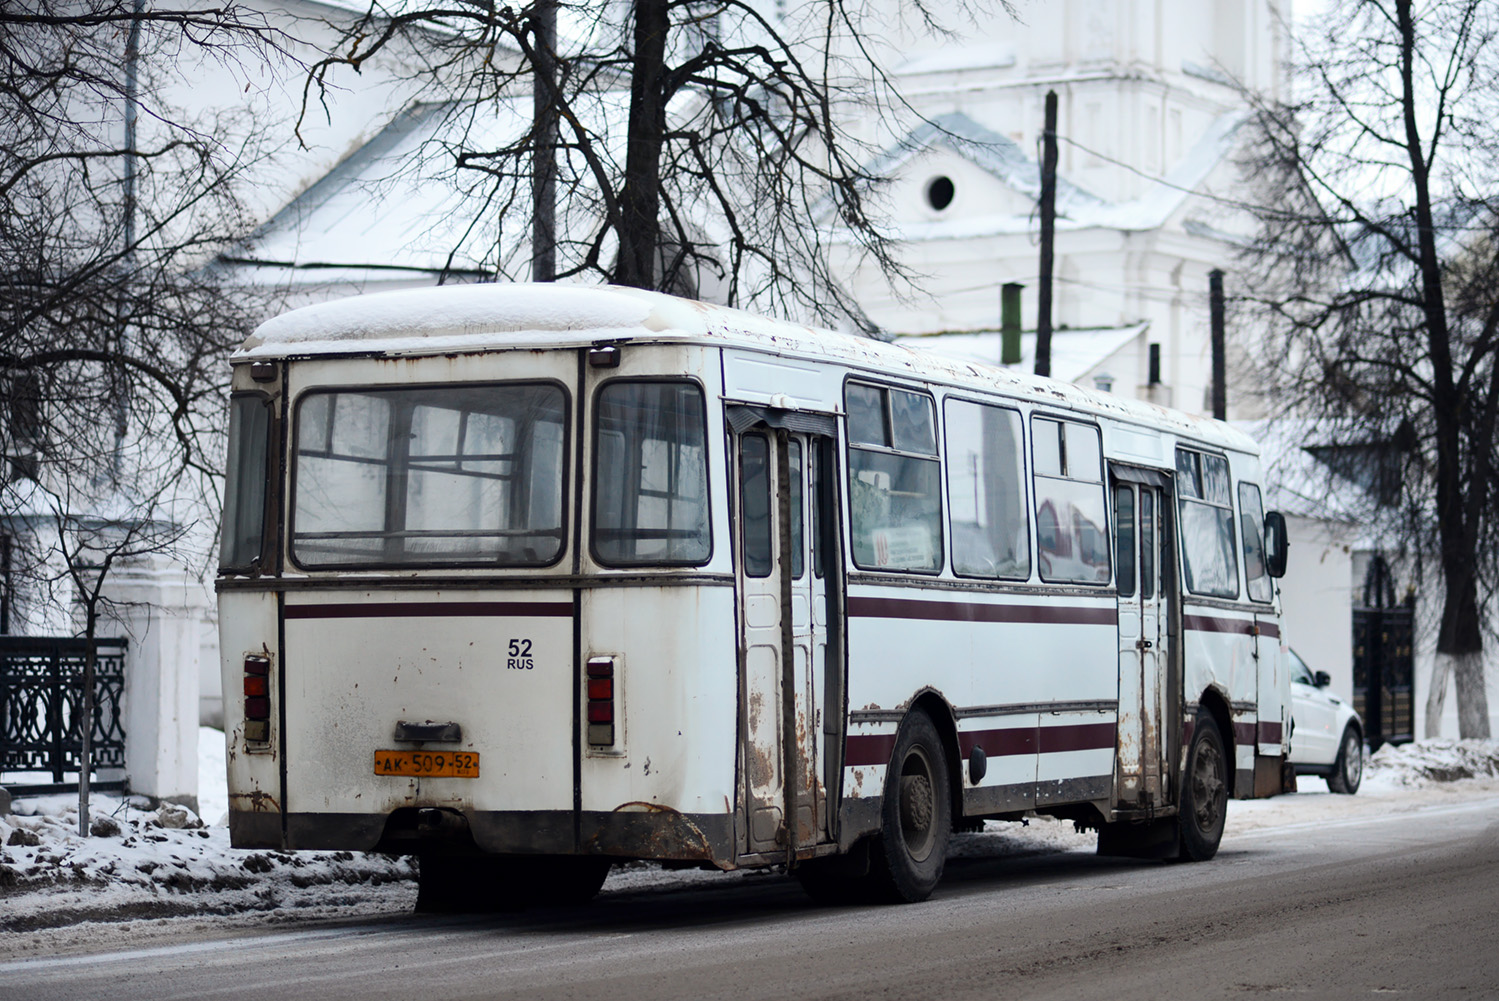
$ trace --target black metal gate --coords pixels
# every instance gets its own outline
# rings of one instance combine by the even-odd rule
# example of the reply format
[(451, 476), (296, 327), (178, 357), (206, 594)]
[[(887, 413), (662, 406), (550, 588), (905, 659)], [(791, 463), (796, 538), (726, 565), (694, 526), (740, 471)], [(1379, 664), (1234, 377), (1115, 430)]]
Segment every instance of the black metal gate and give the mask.
[(1372, 750), (1386, 743), (1406, 743), (1414, 740), (1414, 691), (1413, 680), (1414, 610), (1412, 600), (1396, 605), (1393, 596), (1394, 589), (1383, 557), (1374, 556), (1366, 576), (1362, 606), (1353, 608), (1353, 705), (1364, 720), (1366, 741)]
[[(5, 787), (15, 793), (64, 792), (77, 789), (76, 782), (64, 783), (65, 774), (79, 772), (81, 761), (81, 696), (87, 644), (85, 639), (0, 636), (0, 772), (50, 773), (51, 782), (40, 781), (39, 775)], [(125, 764), (125, 736), (123, 726), (125, 639), (96, 639), (94, 718), (90, 753), (94, 769), (122, 769)], [(91, 789), (122, 790), (124, 782), (91, 782)]]

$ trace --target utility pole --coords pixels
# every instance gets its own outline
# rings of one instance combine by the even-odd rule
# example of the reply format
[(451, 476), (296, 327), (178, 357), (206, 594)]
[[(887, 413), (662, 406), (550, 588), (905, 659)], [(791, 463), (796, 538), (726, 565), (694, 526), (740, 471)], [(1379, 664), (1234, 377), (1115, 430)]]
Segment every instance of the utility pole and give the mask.
[(556, 8), (554, 0), (538, 0), (533, 12), (534, 42), (533, 112), (535, 139), (532, 170), (533, 221), (532, 234), (532, 280), (536, 282), (553, 282), (556, 277), (555, 188), (556, 182), (556, 150), (559, 128), (555, 93), (557, 87), (555, 49), (556, 27)]
[(111, 483), (118, 486), (121, 477), (129, 414), (129, 383), (123, 362), (131, 350), (129, 325), (130, 297), (126, 289), (133, 283), (136, 254), (137, 178), (138, 166), (136, 161), (141, 20), (146, 0), (133, 0), (131, 18), (126, 39), (124, 57), (125, 85), (123, 116), (123, 138), (124, 152), (122, 170), (123, 217), (121, 265), (126, 274), (117, 298), (117, 358), (114, 367), (114, 447), (111, 459)]
[(1211, 345), (1211, 396), (1213, 417), (1218, 420), (1226, 420), (1226, 376), (1223, 271), (1215, 268), (1209, 272), (1210, 291)]
[(1045, 100), (1045, 115), (1042, 143), (1040, 214), (1041, 220), (1039, 290), (1036, 350), (1034, 372), (1041, 376), (1051, 376), (1050, 357), (1051, 353), (1054, 238), (1057, 155), (1056, 131), (1057, 123), (1057, 96), (1055, 91), (1048, 91)]

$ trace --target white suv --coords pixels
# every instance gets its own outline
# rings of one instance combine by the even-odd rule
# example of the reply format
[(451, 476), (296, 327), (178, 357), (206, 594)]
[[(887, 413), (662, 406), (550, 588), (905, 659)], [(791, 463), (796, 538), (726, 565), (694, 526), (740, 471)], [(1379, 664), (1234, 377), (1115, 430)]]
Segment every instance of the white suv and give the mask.
[(1353, 794), (1359, 789), (1364, 765), (1363, 727), (1361, 718), (1348, 703), (1325, 690), (1331, 679), (1325, 671), (1312, 672), (1292, 649), (1290, 655), (1293, 710), (1290, 758), (1297, 773), (1325, 777), (1329, 789), (1336, 793)]

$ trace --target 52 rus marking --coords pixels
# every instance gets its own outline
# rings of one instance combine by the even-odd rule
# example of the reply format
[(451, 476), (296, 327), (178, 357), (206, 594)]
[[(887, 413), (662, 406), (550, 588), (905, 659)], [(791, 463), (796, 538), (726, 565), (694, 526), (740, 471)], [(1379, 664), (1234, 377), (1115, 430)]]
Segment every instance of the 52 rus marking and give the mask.
[(534, 659), (532, 655), (532, 639), (509, 639), (508, 650), (507, 669), (530, 670), (534, 669)]

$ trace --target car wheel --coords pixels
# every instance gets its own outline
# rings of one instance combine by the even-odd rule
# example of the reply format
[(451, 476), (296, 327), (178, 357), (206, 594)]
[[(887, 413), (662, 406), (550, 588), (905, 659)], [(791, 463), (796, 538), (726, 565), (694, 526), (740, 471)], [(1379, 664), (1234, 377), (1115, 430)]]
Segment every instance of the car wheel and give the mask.
[(1201, 712), (1196, 716), (1185, 772), (1183, 776), (1179, 820), (1181, 836), (1181, 859), (1204, 862), (1216, 854), (1224, 830), (1228, 792), (1228, 760), (1217, 724), (1209, 714)]
[(1360, 787), (1363, 772), (1364, 758), (1362, 739), (1355, 727), (1350, 725), (1345, 729), (1334, 769), (1327, 782), (1330, 791), (1341, 794), (1355, 794)]

